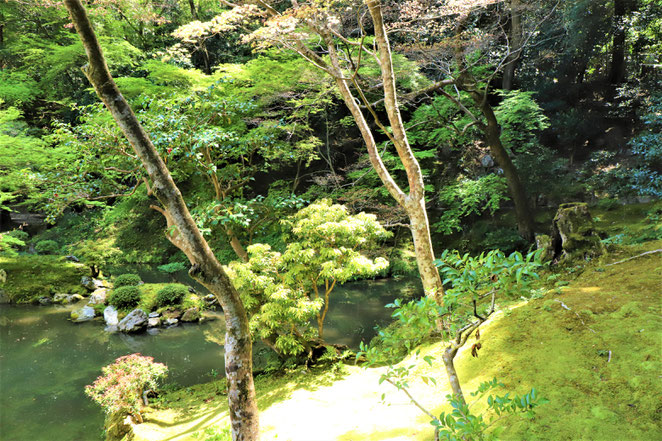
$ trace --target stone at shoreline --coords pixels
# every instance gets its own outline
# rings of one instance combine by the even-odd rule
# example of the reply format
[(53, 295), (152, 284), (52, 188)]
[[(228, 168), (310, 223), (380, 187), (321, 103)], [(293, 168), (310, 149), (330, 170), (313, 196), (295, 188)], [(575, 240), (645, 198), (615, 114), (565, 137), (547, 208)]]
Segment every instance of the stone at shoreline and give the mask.
[(11, 300), (4, 290), (0, 290), (0, 304), (7, 304), (11, 302)]
[(167, 319), (175, 319), (179, 320), (180, 319), (182, 315), (182, 311), (181, 311), (177, 309), (167, 309), (167, 310), (163, 312), (163, 316)]
[(81, 279), (81, 285), (90, 291), (94, 291), (101, 288), (104, 288), (104, 282), (100, 280), (87, 276), (83, 276)]
[(175, 326), (178, 324), (179, 320), (174, 318), (167, 318), (164, 323), (166, 327), (167, 326)]
[(144, 330), (147, 325), (148, 321), (148, 316), (143, 310), (139, 309), (135, 309), (128, 314), (125, 318), (120, 321), (118, 326), (120, 331), (125, 332), (138, 332)]
[(197, 307), (194, 307), (187, 309), (183, 314), (181, 318), (182, 323), (183, 322), (192, 322), (197, 321), (199, 320), (201, 315), (199, 310)]
[(53, 301), (50, 297), (42, 296), (43, 297), (39, 297), (38, 301), (40, 305), (45, 306), (50, 305), (54, 302)]
[(58, 293), (54, 295), (53, 300), (54, 303), (63, 304), (68, 304), (74, 302), (75, 300), (72, 295), (67, 294), (63, 293)]
[(78, 310), (72, 311), (70, 316), (72, 321), (78, 323), (89, 321), (93, 319), (95, 315), (95, 310), (90, 306), (87, 305), (82, 308)]
[(112, 306), (109, 306), (104, 309), (103, 315), (104, 313), (104, 319), (107, 326), (117, 326), (119, 323), (118, 316), (118, 312), (116, 308)]
[(149, 318), (153, 318), (160, 317), (160, 313), (156, 312), (155, 310), (154, 312), (150, 312), (148, 316)]
[(91, 295), (89, 301), (90, 304), (105, 304), (106, 302), (107, 293), (107, 289), (105, 288), (97, 288)]
[(70, 296), (72, 297), (71, 298), (72, 302), (77, 301), (83, 300), (85, 298), (82, 295), (78, 294), (74, 294)]
[(161, 321), (162, 320), (158, 317), (149, 317), (148, 320), (147, 327), (150, 328), (158, 327), (160, 325)]

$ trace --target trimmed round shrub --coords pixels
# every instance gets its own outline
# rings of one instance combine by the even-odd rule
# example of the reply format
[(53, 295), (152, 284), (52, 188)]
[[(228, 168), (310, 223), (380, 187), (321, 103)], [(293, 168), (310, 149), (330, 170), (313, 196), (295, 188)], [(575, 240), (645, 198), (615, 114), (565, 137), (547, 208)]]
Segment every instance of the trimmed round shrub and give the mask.
[(5, 234), (14, 238), (20, 240), (24, 242), (27, 242), (29, 238), (29, 234), (25, 231), (17, 229), (13, 230), (3, 234)]
[(171, 284), (167, 285), (157, 292), (156, 302), (159, 307), (180, 304), (188, 292), (188, 288), (186, 286), (179, 284)]
[(127, 286), (135, 286), (140, 285), (142, 281), (139, 275), (135, 274), (129, 274), (123, 274), (116, 277), (114, 281), (114, 287), (117, 288)]
[(113, 290), (109, 296), (108, 301), (109, 304), (119, 309), (131, 308), (137, 306), (141, 299), (140, 290), (137, 286), (122, 286)]
[(53, 240), (44, 240), (38, 241), (35, 245), (35, 250), (40, 254), (56, 254), (60, 251), (60, 246)]

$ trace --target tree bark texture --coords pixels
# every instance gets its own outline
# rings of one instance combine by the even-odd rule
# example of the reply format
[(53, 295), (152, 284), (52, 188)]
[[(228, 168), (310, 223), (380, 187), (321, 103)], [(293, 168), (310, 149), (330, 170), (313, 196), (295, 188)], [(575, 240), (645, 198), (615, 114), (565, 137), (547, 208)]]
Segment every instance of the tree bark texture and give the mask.
[(614, 0), (613, 34), (611, 67), (610, 72), (610, 84), (621, 84), (625, 79), (626, 74), (625, 55), (625, 28), (624, 17), (626, 13), (626, 0)]
[(520, 0), (510, 0), (510, 20), (509, 43), (509, 52), (504, 67), (502, 85), (502, 89), (507, 90), (512, 90), (515, 79), (515, 73), (519, 59), (521, 55), (523, 35), (522, 26), (522, 5)]
[(152, 192), (162, 204), (176, 230), (178, 240), (185, 244), (187, 253), (192, 265), (190, 274), (214, 294), (223, 308), (226, 321), (225, 354), (225, 367), (229, 390), (228, 397), (233, 441), (250, 441), (259, 439), (259, 419), (252, 374), (252, 345), (247, 315), (238, 293), (201, 234), (189, 212), (180, 191), (175, 184), (165, 164), (116, 85), (109, 71), (94, 31), (80, 0), (64, 0), (88, 56), (89, 63), (83, 70), (136, 153), (153, 183)]

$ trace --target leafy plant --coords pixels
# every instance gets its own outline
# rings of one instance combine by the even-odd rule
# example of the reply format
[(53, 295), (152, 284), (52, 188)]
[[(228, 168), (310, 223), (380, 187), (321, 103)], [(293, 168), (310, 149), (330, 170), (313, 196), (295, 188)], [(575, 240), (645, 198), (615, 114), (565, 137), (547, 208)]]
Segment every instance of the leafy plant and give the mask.
[(156, 299), (156, 304), (161, 307), (173, 305), (180, 304), (185, 297), (187, 295), (188, 291), (187, 287), (181, 284), (169, 284), (164, 287), (157, 292)]
[(125, 411), (134, 416), (141, 422), (142, 418), (140, 413), (143, 392), (157, 389), (159, 380), (163, 379), (167, 374), (168, 367), (161, 363), (154, 362), (152, 357), (143, 356), (138, 353), (117, 358), (114, 363), (102, 368), (103, 375), (97, 378), (93, 384), (85, 387), (85, 393), (104, 409), (107, 414)]
[(40, 254), (58, 254), (60, 247), (58, 243), (53, 240), (44, 240), (38, 241), (35, 245), (35, 250)]
[(128, 274), (123, 274), (116, 277), (114, 281), (114, 287), (119, 288), (125, 286), (137, 286), (141, 284), (142, 280), (138, 274), (126, 273)]
[(110, 294), (108, 298), (108, 303), (119, 309), (133, 308), (138, 305), (141, 299), (141, 293), (139, 288), (135, 286), (123, 286), (114, 289)]
[(159, 265), (157, 268), (159, 271), (164, 272), (169, 274), (173, 274), (179, 272), (187, 270), (187, 266), (185, 263), (179, 262), (171, 262), (173, 263), (168, 263), (163, 265)]

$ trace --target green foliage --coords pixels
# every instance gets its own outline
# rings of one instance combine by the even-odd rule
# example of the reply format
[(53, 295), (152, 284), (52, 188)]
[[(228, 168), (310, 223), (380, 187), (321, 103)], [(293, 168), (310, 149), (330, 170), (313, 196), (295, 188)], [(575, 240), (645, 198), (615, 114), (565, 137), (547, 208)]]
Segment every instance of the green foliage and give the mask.
[(117, 288), (125, 286), (137, 286), (141, 284), (142, 280), (138, 274), (126, 273), (128, 274), (122, 274), (116, 277), (113, 282), (113, 287)]
[(309, 322), (316, 314), (318, 321), (318, 333), (322, 331), (326, 310), (320, 311), (323, 305), (328, 306), (330, 295), (335, 285), (359, 277), (370, 277), (387, 268), (388, 263), (384, 258), (368, 259), (360, 251), (371, 249), (379, 239), (387, 237), (388, 233), (379, 225), (374, 216), (363, 213), (351, 216), (342, 205), (333, 205), (327, 200), (322, 200), (303, 209), (290, 218), (283, 220), (283, 224), (287, 231), (284, 241), (287, 245), (283, 253), (273, 251), (269, 245), (257, 244), (248, 247), (249, 261), (245, 263), (232, 262), (229, 268), (231, 277), (251, 315), (251, 329), (255, 335), (271, 343), (279, 353), (295, 355), (301, 353), (313, 333)]
[(92, 268), (99, 268), (116, 261), (121, 254), (120, 250), (114, 246), (114, 241), (112, 237), (108, 237), (101, 239), (88, 239), (74, 245), (72, 251), (77, 256), (85, 263)]
[(537, 137), (541, 131), (549, 127), (548, 119), (543, 113), (540, 107), (533, 98), (534, 92), (512, 91), (502, 91), (500, 94), (503, 100), (495, 110), (495, 115), (501, 127), (501, 139), (505, 147), (514, 153), (524, 153), (533, 148), (537, 142)]
[(128, 309), (136, 307), (140, 303), (141, 297), (141, 293), (139, 288), (135, 286), (122, 286), (117, 288), (113, 289), (108, 298), (108, 303), (113, 306), (119, 309)]
[(58, 254), (60, 249), (58, 243), (53, 240), (44, 240), (38, 241), (35, 245), (35, 250), (40, 254)]
[(142, 405), (142, 395), (145, 390), (158, 390), (158, 381), (164, 378), (167, 374), (168, 367), (161, 363), (155, 363), (152, 358), (137, 353), (117, 358), (114, 363), (102, 368), (103, 375), (97, 378), (93, 384), (85, 387), (85, 393), (104, 409), (107, 414), (125, 411), (134, 416), (139, 416)]
[(208, 427), (202, 431), (194, 434), (194, 439), (202, 441), (232, 441), (232, 432), (230, 427), (225, 427), (221, 428), (217, 427)]
[(462, 219), (471, 215), (479, 215), (484, 212), (488, 212), (493, 215), (499, 208), (503, 201), (509, 200), (506, 183), (503, 177), (492, 174), (480, 177), (476, 180), (464, 179), (455, 184), (444, 187), (439, 194), (440, 201), (445, 208), (438, 222), (434, 224), (434, 228), (439, 232), (446, 234), (462, 230)]
[(188, 269), (188, 267), (185, 263), (181, 262), (171, 262), (173, 263), (162, 264), (164, 265), (160, 265), (156, 268), (160, 271), (163, 272), (170, 274), (173, 274), (179, 272), (184, 271)]
[(162, 288), (157, 292), (156, 298), (156, 302), (157, 306), (162, 307), (173, 305), (180, 304), (185, 297), (187, 295), (188, 291), (187, 287), (181, 284), (169, 284)]
[[(431, 421), (440, 439), (450, 441), (490, 441), (499, 439), (498, 433), (488, 433), (487, 429), (496, 421), (507, 415), (521, 414), (525, 418), (530, 420), (534, 418), (536, 407), (549, 403), (547, 399), (540, 397), (534, 388), (530, 392), (521, 396), (515, 395), (511, 398), (509, 392), (502, 396), (490, 395), (486, 399), (488, 411), (494, 415), (486, 419), (483, 414), (475, 415), (470, 409), (470, 405), (455, 397), (450, 395), (446, 397), (453, 410), (447, 413), (443, 412), (436, 418)], [(481, 398), (491, 389), (505, 386), (495, 378), (491, 381), (481, 383), (477, 390), (470, 395)]]
[[(0, 269), (7, 271), (7, 280), (0, 288), (9, 296), (13, 303), (30, 303), (43, 296), (49, 296), (57, 293), (84, 294), (88, 291), (80, 285), (81, 277), (89, 273), (85, 266), (66, 261), (62, 258), (48, 255), (11, 255), (4, 253), (0, 258)], [(6, 237), (3, 232), (2, 237)]]
[[(17, 255), (17, 250), (25, 245), (25, 241), (11, 234), (13, 231), (8, 233), (4, 233), (0, 234), (0, 255), (15, 256)], [(14, 230), (15, 231), (19, 230)]]

